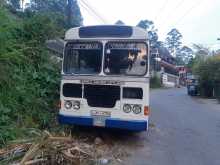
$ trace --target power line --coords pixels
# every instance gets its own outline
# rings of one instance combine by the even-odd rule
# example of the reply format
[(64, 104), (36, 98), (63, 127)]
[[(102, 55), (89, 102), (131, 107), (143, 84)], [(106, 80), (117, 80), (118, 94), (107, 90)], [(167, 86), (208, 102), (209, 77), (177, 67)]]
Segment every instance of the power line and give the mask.
[(98, 15), (107, 25), (108, 21), (104, 18), (106, 17), (104, 17), (99, 13), (97, 9), (96, 9), (86, 0), (81, 0), (85, 2), (86, 2), (87, 6), (89, 6), (91, 9), (92, 10), (97, 14), (95, 15)]
[(174, 27), (182, 21), (192, 10), (200, 5), (201, 5), (201, 4), (204, 0), (199, 1), (201, 0), (198, 1), (187, 10), (175, 23), (172, 23), (174, 24), (170, 26), (166, 29), (170, 28), (169, 29)]
[(90, 11), (94, 13), (95, 16), (96, 14), (96, 17), (103, 21), (104, 22), (105, 22), (103, 18), (98, 14), (97, 13), (88, 3), (88, 2), (83, 1), (85, 0), (79, 0), (88, 8), (89, 8)]
[(158, 12), (159, 14), (156, 15), (155, 20), (156, 21), (158, 17), (159, 17), (166, 7), (167, 4), (169, 0), (165, 0), (163, 4), (159, 9)]
[(87, 13), (98, 21), (98, 22), (103, 23), (105, 23), (101, 20), (100, 19), (95, 13), (94, 13), (89, 9), (87, 8), (89, 7), (87, 7), (82, 3), (79, 1), (78, 1), (80, 6), (86, 11), (87, 11)]
[(103, 20), (105, 21), (104, 17), (103, 17), (98, 13), (96, 9), (95, 10), (93, 6), (92, 8), (92, 5), (86, 0), (81, 0), (84, 4), (90, 8), (93, 12)]
[[(168, 16), (173, 13), (176, 13), (174, 12), (178, 10), (176, 9), (179, 9), (181, 5), (182, 5), (185, 0), (180, 0), (177, 5), (173, 8), (174, 9), (169, 11), (172, 11), (168, 13), (167, 16)], [(161, 23), (162, 25), (167, 21), (166, 17), (163, 22)]]
[(105, 25), (107, 22), (101, 15), (96, 12), (93, 8), (87, 1), (85, 2), (84, 0), (80, 0), (88, 9), (89, 7), (89, 11), (90, 10), (97, 16), (95, 17), (99, 18)]
[(192, 7), (191, 5), (191, 9), (190, 7), (180, 18), (180, 19), (177, 20), (174, 24), (175, 25), (179, 24), (192, 10), (200, 5), (201, 5), (201, 3), (205, 0), (201, 0), (197, 1)]

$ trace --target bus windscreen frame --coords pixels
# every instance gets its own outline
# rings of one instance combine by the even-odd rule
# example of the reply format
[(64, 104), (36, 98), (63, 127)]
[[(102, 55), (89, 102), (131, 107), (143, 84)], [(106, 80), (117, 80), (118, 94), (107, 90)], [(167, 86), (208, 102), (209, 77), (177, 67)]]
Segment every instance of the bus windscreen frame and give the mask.
[[(148, 44), (146, 42), (142, 41), (110, 41), (106, 43), (104, 49), (104, 61), (103, 70), (106, 75), (121, 76), (143, 76), (147, 74), (148, 72), (149, 59), (148, 50)], [(107, 52), (108, 46), (108, 44), (113, 44), (111, 43), (120, 44), (143, 44), (145, 47), (145, 52), (143, 54), (145, 55), (142, 55), (143, 61), (145, 64), (145, 67), (143, 67), (145, 70), (142, 74), (132, 73), (129, 74), (125, 72), (123, 73), (114, 73), (106, 72), (108, 71), (106, 70), (110, 71), (110, 69), (108, 70), (109, 66), (107, 67), (106, 67), (108, 60), (105, 58), (107, 57), (109, 53)], [(121, 59), (120, 57), (113, 62), (114, 63), (116, 62), (115, 66), (123, 66), (120, 63), (120, 59)], [(135, 64), (131, 62), (131, 61), (128, 56), (126, 63), (128, 64), (124, 64), (125, 66), (128, 65)], [(136, 57), (136, 60), (139, 55), (140, 54), (136, 55), (135, 54), (138, 53), (138, 49), (136, 53), (135, 52), (136, 51), (131, 49), (130, 51), (134, 51), (134, 57), (135, 56), (138, 56), (133, 58), (135, 59)], [(127, 47), (121, 47), (121, 50), (127, 51), (130, 50), (125, 48)], [(140, 61), (140, 66), (142, 66), (141, 63), (142, 61)], [(122, 67), (121, 70), (123, 69)], [(126, 69), (128, 69), (127, 67)], [(119, 48), (118, 49), (119, 51)], [(111, 54), (111, 51), (110, 52)]]
[[(66, 74), (84, 75), (96, 75), (100, 74), (102, 70), (102, 66), (103, 50), (103, 45), (101, 42), (95, 41), (90, 41), (86, 42), (68, 42), (65, 47), (64, 53), (63, 66), (63, 73)], [(94, 65), (94, 68), (91, 67), (90, 69), (95, 69), (97, 63), (98, 65), (97, 67), (98, 71), (90, 72), (89, 74), (88, 70), (86, 73), (85, 71), (81, 73), (79, 72), (81, 71), (76, 72), (72, 71), (68, 71), (71, 69), (69, 67), (68, 69), (67, 63), (69, 62), (67, 56), (71, 56), (70, 55), (70, 54), (68, 55), (68, 51), (75, 51), (77, 50), (88, 50), (87, 55), (83, 55), (85, 56), (84, 58), (88, 57), (90, 58), (89, 61), (86, 62), (89, 63), (91, 64), (89, 65)], [(92, 50), (95, 51), (95, 50), (100, 52), (95, 56), (99, 56), (95, 58), (98, 60), (99, 61), (96, 61), (91, 62), (91, 60), (95, 60), (95, 59), (93, 56), (92, 58), (88, 56), (91, 56), (91, 52)], [(80, 63), (82, 62), (79, 56), (83, 56), (78, 52), (77, 56), (78, 56), (78, 63), (76, 62), (75, 63), (79, 66), (78, 70), (87, 68), (80, 67), (81, 64)], [(83, 45), (90, 44), (90, 46), (91, 47), (83, 49), (83, 46), (79, 46), (80, 44)], [(69, 49), (72, 49), (67, 47), (70, 45), (70, 46), (77, 45), (75, 49), (73, 46), (72, 50)], [(93, 48), (95, 47), (94, 44), (96, 44), (98, 45), (98, 48)], [(73, 66), (72, 70), (77, 70), (77, 68), (74, 68)], [(74, 55), (72, 55), (72, 58), (74, 58)], [(74, 61), (74, 60), (72, 61), (73, 63)], [(93, 46), (91, 46), (92, 45), (93, 43)], [(95, 65), (94, 63), (95, 62)]]

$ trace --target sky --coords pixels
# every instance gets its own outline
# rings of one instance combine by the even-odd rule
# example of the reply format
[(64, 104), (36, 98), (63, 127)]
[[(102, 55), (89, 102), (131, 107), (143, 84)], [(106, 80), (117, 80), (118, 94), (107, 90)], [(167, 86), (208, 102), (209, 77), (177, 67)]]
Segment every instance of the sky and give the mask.
[[(118, 20), (122, 20), (126, 25), (130, 25), (134, 26), (141, 20), (147, 19), (153, 21), (155, 25), (158, 30), (159, 40), (164, 41), (167, 33), (173, 28), (177, 28), (183, 36), (182, 42), (185, 45), (191, 46), (194, 43), (198, 44), (202, 44), (211, 48), (216, 49), (220, 48), (220, 41), (217, 41), (217, 38), (220, 38), (220, 0), (78, 0), (81, 12), (84, 20), (83, 21), (84, 25), (114, 24)], [(97, 13), (98, 17), (94, 15), (92, 11), (88, 9), (85, 3), (91, 7)]]

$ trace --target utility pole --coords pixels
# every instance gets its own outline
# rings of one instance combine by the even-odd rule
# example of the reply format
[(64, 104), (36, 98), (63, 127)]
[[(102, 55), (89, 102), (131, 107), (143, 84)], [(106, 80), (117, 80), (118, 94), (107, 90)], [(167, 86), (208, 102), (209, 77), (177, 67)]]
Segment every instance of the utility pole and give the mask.
[(151, 52), (151, 56), (155, 57), (153, 58), (154, 62), (153, 71), (153, 75), (155, 75), (159, 70), (159, 64), (161, 60), (161, 57), (160, 59), (158, 48), (156, 48), (156, 51), (152, 53)]
[(155, 70), (158, 71), (159, 69), (158, 70), (159, 66), (159, 62), (161, 61), (161, 59), (159, 56), (159, 52), (157, 47), (156, 51), (157, 49), (156, 54), (156, 59), (155, 57), (156, 65)]

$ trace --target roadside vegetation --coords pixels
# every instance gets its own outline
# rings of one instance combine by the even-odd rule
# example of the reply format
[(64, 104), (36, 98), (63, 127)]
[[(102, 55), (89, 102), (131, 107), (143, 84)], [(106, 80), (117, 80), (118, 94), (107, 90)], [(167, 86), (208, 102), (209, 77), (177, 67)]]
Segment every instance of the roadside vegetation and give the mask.
[(161, 88), (162, 87), (161, 80), (159, 77), (155, 76), (154, 76), (150, 78), (150, 88), (154, 89), (157, 88)]
[(67, 1), (65, 2), (60, 0), (53, 3), (52, 1), (36, 1), (32, 0), (29, 7), (28, 7), (22, 12), (20, 7), (16, 2), (20, 1), (1, 1), (0, 8), (0, 147), (4, 145), (9, 141), (26, 136), (30, 136), (33, 129), (50, 129), (56, 122), (56, 112), (57, 114), (56, 104), (59, 99), (59, 87), (60, 71), (58, 61), (51, 57), (50, 53), (45, 46), (45, 41), (56, 37), (63, 36), (66, 28), (80, 25), (82, 20), (81, 19), (80, 11), (78, 9), (78, 14), (72, 12), (71, 7), (64, 16), (63, 9), (68, 8)]
[(188, 67), (192, 69), (193, 73), (194, 74), (198, 76), (199, 80), (199, 92), (201, 96), (208, 97), (215, 97), (219, 99), (220, 101), (220, 54), (218, 53), (213, 52), (211, 53), (208, 48), (204, 47), (201, 45), (194, 45), (194, 46), (196, 50), (195, 54), (195, 58), (190, 61), (188, 65)]

